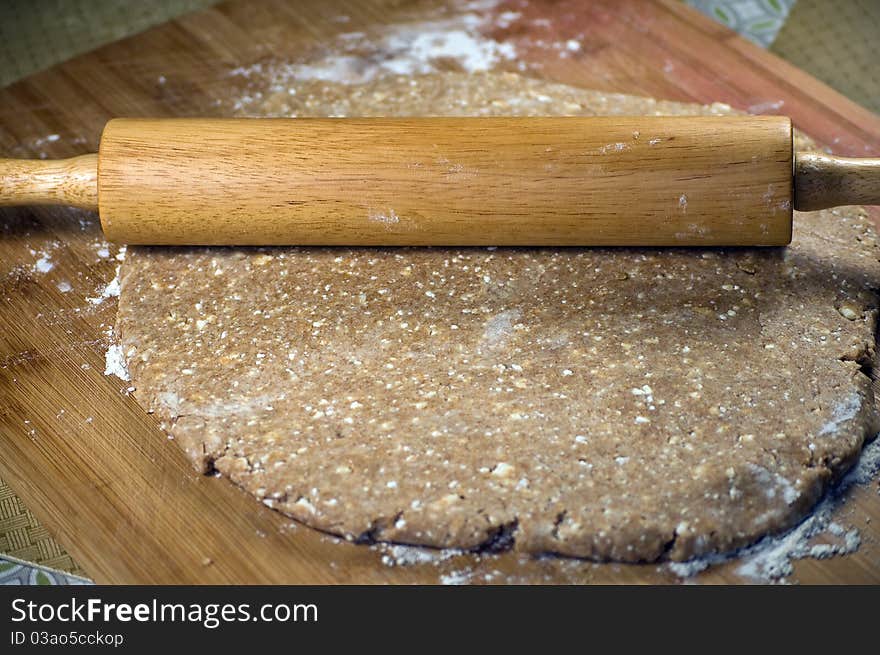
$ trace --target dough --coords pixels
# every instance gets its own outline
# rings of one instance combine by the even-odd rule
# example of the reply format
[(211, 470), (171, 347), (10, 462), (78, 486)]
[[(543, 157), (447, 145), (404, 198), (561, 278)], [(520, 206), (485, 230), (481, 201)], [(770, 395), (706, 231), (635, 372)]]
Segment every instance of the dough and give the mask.
[[(118, 329), (139, 400), (155, 411), (181, 447), (205, 471), (218, 471), (271, 507), (314, 527), (355, 540), (497, 550), (507, 548), (622, 561), (679, 560), (741, 546), (792, 525), (807, 513), (831, 481), (851, 465), (876, 426), (870, 380), (878, 299), (872, 289), (880, 273), (875, 232), (862, 209), (796, 215), (794, 244), (788, 249), (364, 249), (330, 248), (250, 249), (131, 249), (122, 271)], [(725, 106), (701, 107), (586, 91), (507, 75), (440, 74), (413, 79), (385, 78), (357, 88), (318, 82), (266, 98), (264, 113), (311, 115), (725, 113)]]

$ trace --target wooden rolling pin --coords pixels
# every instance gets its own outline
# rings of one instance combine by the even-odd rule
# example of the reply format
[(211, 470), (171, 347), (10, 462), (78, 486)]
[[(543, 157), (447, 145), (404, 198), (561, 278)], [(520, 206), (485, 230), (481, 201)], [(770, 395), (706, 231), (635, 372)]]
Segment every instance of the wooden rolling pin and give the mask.
[(840, 204), (880, 204), (880, 159), (851, 159), (815, 153), (794, 153), (791, 123), (786, 117), (550, 117), (544, 118), (284, 119), (115, 119), (106, 124), (98, 153), (57, 161), (0, 159), (0, 205), (61, 204), (99, 211), (102, 227), (109, 240), (134, 244), (205, 245), (605, 245), (628, 246), (783, 245), (791, 241), (792, 209), (813, 210)]

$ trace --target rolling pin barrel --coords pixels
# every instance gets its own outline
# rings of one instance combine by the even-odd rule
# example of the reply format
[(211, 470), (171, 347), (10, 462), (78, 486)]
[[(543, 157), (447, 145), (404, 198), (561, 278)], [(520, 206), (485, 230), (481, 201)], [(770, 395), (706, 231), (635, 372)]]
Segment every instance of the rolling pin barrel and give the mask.
[(791, 241), (792, 209), (812, 210), (842, 204), (880, 204), (880, 160), (839, 158), (817, 153), (793, 153), (791, 121), (784, 117), (616, 117), (345, 119), (114, 119), (106, 125), (98, 154), (57, 161), (0, 160), (0, 204), (67, 204), (99, 211), (104, 232), (110, 240), (135, 244), (174, 245), (537, 245), (638, 246), (783, 245)]
[(108, 239), (135, 244), (356, 245), (783, 245), (791, 237), (792, 141), (790, 120), (782, 117), (636, 117), (568, 118), (310, 119), (115, 119), (106, 124), (99, 152), (98, 196), (102, 225)]

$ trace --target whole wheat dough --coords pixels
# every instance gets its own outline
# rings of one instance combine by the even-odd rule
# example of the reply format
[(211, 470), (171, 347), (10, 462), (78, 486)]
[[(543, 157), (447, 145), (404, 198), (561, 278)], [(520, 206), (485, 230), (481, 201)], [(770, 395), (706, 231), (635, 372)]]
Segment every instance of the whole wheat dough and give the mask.
[[(352, 539), (463, 548), (505, 548), (628, 561), (674, 559), (732, 549), (789, 526), (805, 514), (832, 480), (851, 465), (875, 427), (868, 369), (873, 359), (878, 251), (875, 234), (862, 209), (796, 215), (795, 241), (788, 249), (369, 249), (321, 248), (260, 249), (131, 249), (123, 268), (118, 328), (139, 400), (158, 412), (170, 433), (201, 469), (220, 472), (270, 506), (311, 526)], [(320, 82), (266, 98), (266, 114), (320, 115), (725, 113), (725, 106), (702, 107), (584, 91), (512, 76), (443, 74), (414, 79), (388, 78), (353, 88)]]

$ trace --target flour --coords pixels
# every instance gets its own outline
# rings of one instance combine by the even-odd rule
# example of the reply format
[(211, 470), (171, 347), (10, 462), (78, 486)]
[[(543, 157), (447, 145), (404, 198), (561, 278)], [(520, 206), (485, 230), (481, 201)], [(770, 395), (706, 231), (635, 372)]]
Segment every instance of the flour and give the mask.
[[(793, 560), (808, 558), (824, 559), (854, 553), (862, 543), (858, 529), (846, 530), (832, 519), (834, 512), (844, 501), (848, 491), (854, 484), (864, 485), (870, 483), (880, 470), (880, 437), (863, 448), (859, 461), (837, 486), (830, 490), (806, 519), (783, 535), (766, 537), (752, 546), (727, 554), (696, 558), (686, 562), (667, 564), (667, 568), (678, 577), (685, 578), (691, 577), (712, 566), (736, 558), (743, 560), (735, 570), (739, 574), (756, 581), (769, 582), (784, 580), (793, 573)], [(817, 539), (833, 543), (814, 543)]]
[(399, 223), (400, 218), (392, 208), (386, 211), (370, 211), (368, 215), (368, 220), (381, 223), (390, 226)]
[(389, 567), (428, 564), (438, 565), (442, 562), (463, 554), (463, 551), (454, 549), (434, 549), (392, 544), (378, 544), (372, 548), (382, 553), (382, 563)]
[(513, 331), (514, 325), (521, 317), (521, 311), (517, 309), (500, 312), (487, 321), (483, 336), (483, 345), (490, 348), (495, 348), (504, 343)]
[(105, 368), (104, 375), (108, 376), (113, 375), (124, 381), (130, 381), (130, 375), (126, 363), (125, 357), (122, 346), (118, 344), (111, 344), (108, 348), (105, 357)]
[(119, 267), (117, 267), (115, 277), (104, 287), (99, 295), (95, 297), (88, 297), (87, 300), (90, 303), (95, 305), (103, 303), (107, 299), (113, 297), (118, 297), (120, 292), (119, 275)]
[(856, 417), (860, 408), (860, 404), (858, 396), (852, 395), (836, 405), (833, 409), (831, 419), (819, 431), (818, 436), (832, 435), (836, 435), (842, 426)]
[(777, 113), (785, 104), (783, 100), (778, 100), (776, 101), (768, 101), (751, 105), (746, 109), (749, 113), (754, 114)]
[[(104, 374), (108, 376), (113, 375), (124, 381), (130, 381), (130, 374), (126, 362), (125, 354), (121, 345), (113, 342), (113, 327), (106, 330), (107, 338), (112, 341), (105, 354), (105, 369)], [(100, 295), (94, 298), (87, 298), (89, 303), (96, 305), (111, 297), (118, 297), (120, 293), (120, 281), (119, 277), (121, 265), (126, 255), (126, 246), (122, 246), (114, 258), (121, 263), (116, 268), (116, 273), (113, 279), (103, 289)], [(128, 392), (133, 391), (134, 387), (129, 387)]]
[[(234, 77), (268, 79), (270, 91), (296, 93), (290, 86), (295, 82), (318, 80), (352, 85), (363, 84), (383, 75), (399, 75), (408, 76), (431, 73), (453, 65), (468, 73), (488, 71), (501, 62), (515, 60), (517, 52), (512, 43), (497, 41), (482, 34), (481, 30), (490, 26), (487, 17), (477, 13), (470, 12), (432, 21), (394, 24), (375, 34), (352, 32), (339, 35), (335, 43), (328, 47), (328, 54), (307, 63), (287, 62), (262, 62), (233, 69), (229, 74)], [(238, 99), (234, 108), (240, 110), (262, 99), (263, 93), (258, 91)], [(473, 7), (482, 11), (495, 2)]]
[(457, 28), (447, 20), (434, 23), (417, 24), (414, 30), (402, 25), (400, 29), (391, 32), (386, 42), (393, 56), (385, 65), (392, 72), (405, 75), (434, 72), (434, 60), (445, 58), (453, 59), (467, 72), (487, 71), (504, 58), (508, 60), (515, 58), (516, 51), (511, 43), (502, 43), (480, 36), (478, 29), (483, 21), (471, 13), (461, 17), (462, 27)]
[(794, 485), (787, 479), (775, 472), (772, 473), (765, 468), (751, 463), (746, 465), (750, 471), (761, 484), (768, 498), (775, 498), (778, 492), (780, 492), (785, 502), (790, 505), (796, 501), (800, 495)]
[(34, 271), (45, 274), (49, 272), (55, 267), (48, 253), (41, 253), (41, 257), (37, 260), (33, 267)]
[(462, 570), (458, 571), (454, 571), (448, 574), (440, 575), (440, 581), (442, 585), (462, 585), (469, 584), (472, 574), (472, 572), (468, 570)]
[(505, 29), (511, 26), (515, 22), (519, 21), (523, 15), (519, 12), (511, 11), (503, 11), (497, 17), (495, 23), (499, 28)]
[[(120, 293), (120, 282), (119, 278), (121, 263), (117, 265), (114, 278), (104, 287), (99, 295), (95, 297), (88, 297), (87, 301), (93, 305), (97, 305), (102, 303), (109, 298), (118, 297)], [(120, 262), (124, 261), (126, 251), (126, 247), (122, 246), (115, 258)]]

